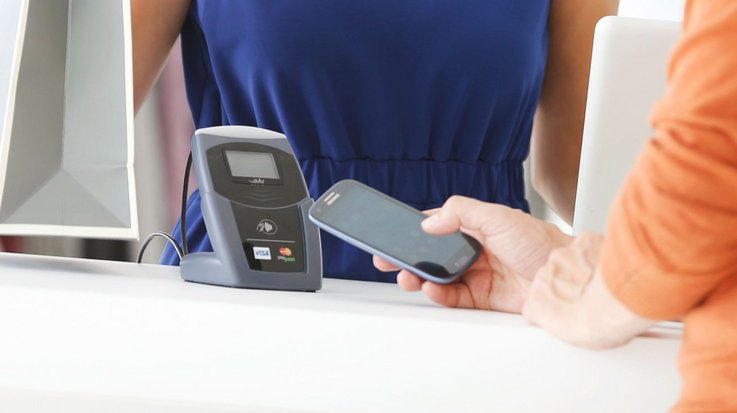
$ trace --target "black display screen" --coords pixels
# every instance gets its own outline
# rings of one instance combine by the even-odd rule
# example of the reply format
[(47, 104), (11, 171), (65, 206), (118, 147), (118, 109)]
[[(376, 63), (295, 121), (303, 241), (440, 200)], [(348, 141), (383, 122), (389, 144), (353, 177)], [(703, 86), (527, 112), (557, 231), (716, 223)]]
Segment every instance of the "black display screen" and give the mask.
[(446, 272), (453, 272), (453, 264), (460, 259), (468, 260), (475, 252), (462, 235), (458, 233), (443, 236), (426, 234), (421, 227), (421, 221), (427, 217), (418, 211), (372, 191), (356, 186), (342, 193), (322, 209), (320, 220), (341, 232), (377, 250), (411, 265), (417, 265), (423, 263), (435, 263), (446, 268)]
[(226, 150), (225, 154), (231, 174), (235, 177), (244, 178), (252, 178), (279, 179), (279, 174), (274, 157), (271, 153), (265, 152), (251, 152), (230, 150)]

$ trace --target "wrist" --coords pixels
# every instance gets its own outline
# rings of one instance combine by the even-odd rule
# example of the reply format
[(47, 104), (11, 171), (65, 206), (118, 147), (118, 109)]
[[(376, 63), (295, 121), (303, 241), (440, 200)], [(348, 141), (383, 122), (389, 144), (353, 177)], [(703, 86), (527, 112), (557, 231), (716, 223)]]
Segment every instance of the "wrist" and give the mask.
[(541, 326), (565, 341), (584, 347), (600, 349), (614, 347), (625, 343), (655, 322), (638, 316), (617, 300), (604, 284), (601, 274), (597, 269), (598, 256), (603, 240), (603, 236), (587, 233), (576, 239), (559, 238), (556, 242), (568, 243), (567, 245), (552, 252), (546, 264), (542, 266), (535, 277), (522, 312), (530, 322)]

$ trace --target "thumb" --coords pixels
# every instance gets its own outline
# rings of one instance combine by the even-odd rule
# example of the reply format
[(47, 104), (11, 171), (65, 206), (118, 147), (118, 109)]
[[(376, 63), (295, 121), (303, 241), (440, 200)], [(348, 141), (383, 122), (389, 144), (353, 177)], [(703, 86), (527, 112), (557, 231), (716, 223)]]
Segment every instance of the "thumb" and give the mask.
[(425, 219), (422, 223), (422, 228), (427, 232), (433, 234), (448, 234), (463, 228), (468, 231), (478, 231), (484, 233), (483, 229), (500, 218), (500, 213), (506, 208), (499, 205), (482, 202), (474, 199), (460, 196), (453, 196), (447, 200), (443, 206), (433, 215)]

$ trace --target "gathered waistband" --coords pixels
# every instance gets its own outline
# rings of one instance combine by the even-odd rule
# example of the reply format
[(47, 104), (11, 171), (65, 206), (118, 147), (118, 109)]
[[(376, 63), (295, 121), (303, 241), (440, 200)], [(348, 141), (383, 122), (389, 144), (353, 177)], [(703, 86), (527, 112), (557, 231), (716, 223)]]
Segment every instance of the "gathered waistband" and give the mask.
[(450, 195), (462, 195), (489, 202), (495, 202), (529, 212), (529, 207), (525, 197), (524, 173), (522, 161), (512, 160), (495, 163), (479, 161), (475, 162), (423, 160), (384, 160), (362, 159), (336, 160), (325, 158), (310, 158), (299, 160), (311, 195), (316, 198), (329, 188), (333, 183), (343, 179), (355, 179), (392, 196), (420, 210), (435, 208), (442, 205)]

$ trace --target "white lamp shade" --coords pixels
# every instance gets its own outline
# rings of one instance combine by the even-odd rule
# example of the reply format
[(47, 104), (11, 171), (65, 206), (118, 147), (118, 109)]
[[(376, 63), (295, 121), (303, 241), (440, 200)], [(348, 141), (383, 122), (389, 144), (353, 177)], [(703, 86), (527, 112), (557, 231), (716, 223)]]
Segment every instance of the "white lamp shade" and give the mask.
[(138, 238), (138, 225), (133, 166), (133, 125), (131, 44), (129, 0), (3, 0), (0, 9), (0, 234), (69, 236), (100, 238)]

